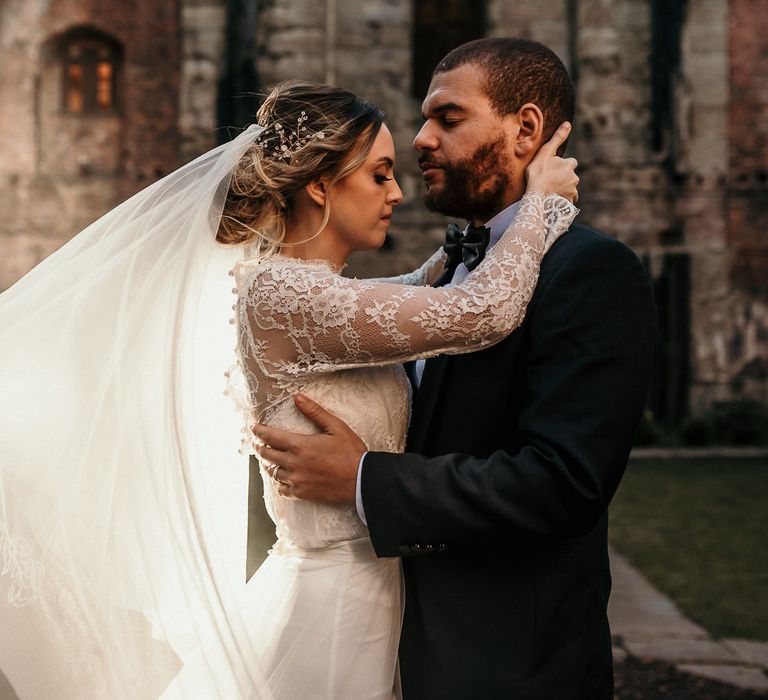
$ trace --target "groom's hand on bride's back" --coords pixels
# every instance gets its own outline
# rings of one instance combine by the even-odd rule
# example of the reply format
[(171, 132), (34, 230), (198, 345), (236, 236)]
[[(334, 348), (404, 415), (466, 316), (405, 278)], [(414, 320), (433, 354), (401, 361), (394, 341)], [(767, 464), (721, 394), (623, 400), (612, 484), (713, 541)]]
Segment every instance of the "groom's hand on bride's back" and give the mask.
[(266, 469), (279, 484), (277, 489), (281, 495), (322, 503), (354, 503), (358, 465), (367, 447), (352, 429), (343, 421), (306, 396), (299, 394), (294, 397), (296, 407), (321, 430), (315, 434), (302, 434), (275, 427), (258, 424), (252, 426), (253, 434), (264, 444), (257, 447), (256, 451), (262, 462), (276, 466)]

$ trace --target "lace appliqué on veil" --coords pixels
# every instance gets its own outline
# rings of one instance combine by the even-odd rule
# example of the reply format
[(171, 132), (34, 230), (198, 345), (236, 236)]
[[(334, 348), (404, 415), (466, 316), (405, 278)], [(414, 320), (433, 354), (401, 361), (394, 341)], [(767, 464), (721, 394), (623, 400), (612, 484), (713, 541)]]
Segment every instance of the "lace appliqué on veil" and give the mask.
[(0, 575), (9, 576), (10, 584), (7, 596), (8, 602), (17, 607), (22, 607), (33, 603), (39, 598), (41, 581), (45, 571), (42, 562), (36, 559), (30, 546), (21, 537), (12, 537), (4, 523), (0, 522), (0, 560), (2, 564)]

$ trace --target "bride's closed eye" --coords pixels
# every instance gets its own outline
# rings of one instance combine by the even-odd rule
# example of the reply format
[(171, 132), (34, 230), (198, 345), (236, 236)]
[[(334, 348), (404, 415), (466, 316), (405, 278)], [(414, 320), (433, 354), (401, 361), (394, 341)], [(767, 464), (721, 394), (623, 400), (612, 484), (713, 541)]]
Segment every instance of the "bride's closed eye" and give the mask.
[(385, 175), (379, 174), (375, 174), (374, 177), (375, 181), (379, 184), (382, 184), (393, 179), (392, 177), (389, 177)]

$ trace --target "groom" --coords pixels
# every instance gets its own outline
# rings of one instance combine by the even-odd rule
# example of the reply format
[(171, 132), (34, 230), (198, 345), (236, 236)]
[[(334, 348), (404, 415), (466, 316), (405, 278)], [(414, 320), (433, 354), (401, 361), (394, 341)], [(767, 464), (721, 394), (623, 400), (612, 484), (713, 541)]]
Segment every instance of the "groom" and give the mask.
[[(648, 387), (655, 341), (655, 311), (647, 278), (636, 256), (624, 245), (584, 226), (575, 225), (551, 247), (542, 264), (539, 282), (522, 326), (497, 346), (470, 354), (438, 357), (415, 366), (417, 390), (406, 454), (370, 453), (348, 426), (303, 396), (296, 403), (323, 431), (309, 437), (257, 425), (253, 430), (269, 444), (267, 459), (281, 465), (280, 478), (295, 497), (324, 502), (356, 502), (379, 557), (401, 556), (407, 592), (399, 659), (405, 700), (449, 699), (611, 700), (613, 691), (611, 642), (606, 610), (611, 585), (607, 549), (607, 507), (623, 474)], [(522, 39), (483, 39), (456, 48), (437, 67), (423, 104), (424, 124), (414, 141), (428, 190), (426, 200), (429, 209), (488, 226), (491, 245), (505, 229), (525, 188), (525, 167), (561, 121), (573, 119), (574, 89), (560, 60), (545, 46)], [(463, 261), (444, 276), (458, 282), (468, 271)]]

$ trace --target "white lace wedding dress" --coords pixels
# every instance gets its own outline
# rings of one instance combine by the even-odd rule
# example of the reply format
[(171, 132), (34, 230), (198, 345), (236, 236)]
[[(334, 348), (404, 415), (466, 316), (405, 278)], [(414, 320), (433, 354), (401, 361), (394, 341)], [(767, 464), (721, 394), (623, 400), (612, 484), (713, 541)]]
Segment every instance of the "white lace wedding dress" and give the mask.
[[(275, 256), (262, 262), (244, 261), (234, 268), (238, 298), (239, 366), (246, 383), (240, 392), (233, 381), (232, 392), (240, 395), (248, 425), (255, 420), (306, 433), (316, 430), (295, 408), (291, 396), (302, 391), (347, 422), (373, 451), (403, 451), (409, 415), (409, 384), (400, 363), (410, 359), (473, 351), (498, 342), (520, 324), (537, 281), (540, 260), (553, 241), (567, 229), (578, 210), (557, 195), (528, 194), (510, 228), (474, 272), (456, 287), (436, 289), (428, 286), (444, 268), (444, 253), (438, 252), (415, 273), (383, 283), (343, 278), (328, 263)], [(403, 600), (399, 559), (377, 559), (354, 505), (329, 506), (280, 497), (274, 481), (263, 471), (266, 509), (276, 526), (277, 542), (249, 584), (243, 613), (251, 622), (261, 670), (268, 675), (269, 696), (281, 700), (388, 700), (397, 695), (397, 652)]]

